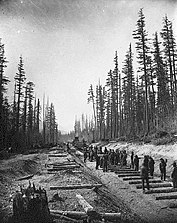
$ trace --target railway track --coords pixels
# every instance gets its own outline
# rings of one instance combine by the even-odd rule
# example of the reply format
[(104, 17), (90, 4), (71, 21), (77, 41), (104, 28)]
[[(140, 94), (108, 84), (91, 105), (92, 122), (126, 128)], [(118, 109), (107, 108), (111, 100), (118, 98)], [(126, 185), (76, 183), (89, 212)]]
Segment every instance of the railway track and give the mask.
[[(150, 190), (143, 193), (142, 188), (140, 173), (139, 171), (135, 171), (126, 167), (120, 168), (122, 167), (115, 166), (111, 166), (108, 173), (103, 173), (101, 169), (95, 171), (95, 162), (91, 162), (87, 161), (85, 165), (82, 161), (82, 164), (86, 167), (90, 174), (100, 180), (108, 189), (113, 196), (115, 195), (114, 199), (115, 198), (121, 200), (136, 214), (143, 220), (149, 222), (162, 222), (166, 223), (167, 222), (171, 223), (177, 221), (177, 212), (175, 208), (177, 207), (177, 190), (172, 187), (172, 181), (161, 181), (159, 177), (156, 176), (153, 178), (150, 177), (149, 181), (150, 185)], [(80, 158), (76, 161), (80, 162)]]

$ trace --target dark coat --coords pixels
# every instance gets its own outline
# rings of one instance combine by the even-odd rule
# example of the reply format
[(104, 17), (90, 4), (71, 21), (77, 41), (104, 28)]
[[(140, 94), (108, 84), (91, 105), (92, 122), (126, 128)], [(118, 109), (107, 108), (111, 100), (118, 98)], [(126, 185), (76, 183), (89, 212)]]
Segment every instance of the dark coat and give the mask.
[(166, 163), (167, 162), (163, 161), (161, 163), (160, 161), (159, 168), (162, 173), (166, 171)]
[(171, 178), (175, 181), (177, 181), (177, 167), (174, 167), (173, 172), (172, 170)]
[(154, 161), (152, 158), (150, 158), (149, 163), (149, 169), (153, 169), (154, 167), (155, 162)]
[(140, 174), (141, 174), (141, 178), (144, 179), (148, 178), (148, 169), (144, 166), (142, 166)]

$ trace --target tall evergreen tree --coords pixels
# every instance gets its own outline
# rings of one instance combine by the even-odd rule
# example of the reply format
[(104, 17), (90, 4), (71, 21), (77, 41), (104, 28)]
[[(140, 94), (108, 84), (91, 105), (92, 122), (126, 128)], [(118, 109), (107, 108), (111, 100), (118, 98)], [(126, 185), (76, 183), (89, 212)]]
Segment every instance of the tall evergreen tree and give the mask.
[(153, 41), (153, 67), (154, 73), (156, 77), (157, 81), (157, 118), (156, 123), (157, 121), (157, 126), (161, 125), (162, 128), (163, 126), (163, 122), (167, 116), (169, 116), (172, 109), (172, 105), (170, 101), (170, 98), (168, 84), (168, 75), (165, 68), (166, 66), (164, 61), (163, 60), (162, 53), (160, 49), (160, 43), (158, 39), (158, 35), (156, 31), (155, 36), (155, 37)]
[(6, 60), (4, 48), (4, 44), (1, 43), (1, 38), (0, 40), (0, 147), (4, 148), (2, 147), (6, 146), (4, 144), (4, 134), (3, 136), (5, 129), (3, 128), (6, 128), (5, 121), (6, 112), (5, 112), (7, 107), (5, 106), (7, 105), (6, 102), (7, 102), (4, 96), (4, 92), (5, 94), (7, 90), (7, 85), (9, 81), (9, 79), (5, 76), (4, 72), (5, 70), (3, 69), (7, 67), (7, 65), (5, 65), (9, 62)]
[(177, 104), (177, 97), (176, 93), (177, 89), (176, 72), (175, 63), (176, 65), (176, 60), (177, 60), (175, 52), (176, 50), (176, 44), (173, 33), (172, 24), (167, 17), (166, 15), (163, 19), (163, 27), (161, 33), (160, 33), (163, 40), (164, 51), (165, 59), (167, 66), (168, 73), (169, 77), (170, 89), (170, 96), (172, 107), (172, 111), (174, 114), (174, 109), (176, 108)]
[(18, 65), (18, 72), (16, 74), (15, 78), (16, 92), (15, 92), (17, 95), (17, 101), (16, 118), (16, 130), (18, 133), (21, 123), (20, 124), (21, 109), (21, 104), (23, 101), (22, 102), (23, 94), (23, 90), (25, 79), (26, 79), (25, 76), (24, 66), (22, 56), (20, 56), (20, 61)]
[(138, 53), (138, 60), (140, 67), (139, 66), (139, 71), (143, 72), (142, 76), (141, 77), (143, 82), (145, 93), (145, 117), (144, 122), (145, 120), (144, 127), (144, 133), (147, 134), (149, 133), (149, 103), (148, 86), (149, 78), (147, 69), (148, 61), (149, 48), (148, 43), (148, 35), (146, 30), (145, 29), (145, 17), (141, 8), (138, 14), (139, 16), (139, 18), (136, 25), (137, 27), (137, 28), (133, 33), (133, 38), (136, 39), (136, 49)]
[(123, 98), (124, 112), (125, 132), (128, 138), (129, 137), (135, 136), (135, 101), (136, 97), (135, 92), (135, 80), (133, 70), (133, 59), (131, 45), (130, 43), (129, 49), (126, 55), (126, 58), (124, 64), (123, 71), (122, 71), (124, 75), (123, 82), (124, 80)]

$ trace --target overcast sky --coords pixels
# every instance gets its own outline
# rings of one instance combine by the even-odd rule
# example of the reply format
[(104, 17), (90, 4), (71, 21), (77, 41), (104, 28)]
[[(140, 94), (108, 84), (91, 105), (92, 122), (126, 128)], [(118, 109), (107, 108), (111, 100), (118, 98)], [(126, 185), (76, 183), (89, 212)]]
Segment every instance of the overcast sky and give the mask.
[[(134, 41), (132, 37), (132, 33), (136, 28), (139, 8), (143, 8), (146, 20), (146, 28), (150, 38), (155, 31), (161, 32), (162, 24), (162, 18), (167, 14), (168, 18), (172, 21), (175, 29), (175, 36), (177, 36), (177, 1), (175, 0), (111, 0), (6, 0), (0, 0), (0, 36), (5, 46), (6, 56), (9, 62), (8, 66), (6, 70), (6, 74), (11, 80), (9, 92), (12, 94), (14, 82), (13, 78), (17, 70), (20, 54), (24, 59), (24, 66), (26, 73), (27, 80), (35, 82), (35, 90), (36, 94), (41, 100), (44, 93), (49, 97), (50, 101), (54, 103), (58, 122), (62, 129), (68, 131), (73, 129), (75, 116), (80, 117), (83, 112), (88, 115), (92, 114), (92, 106), (87, 104), (87, 94), (90, 83), (96, 85), (99, 79), (104, 84), (108, 71), (114, 68), (113, 58), (117, 49), (118, 53), (120, 68), (121, 66), (130, 42), (134, 45)], [(136, 53), (133, 47), (135, 61)]]

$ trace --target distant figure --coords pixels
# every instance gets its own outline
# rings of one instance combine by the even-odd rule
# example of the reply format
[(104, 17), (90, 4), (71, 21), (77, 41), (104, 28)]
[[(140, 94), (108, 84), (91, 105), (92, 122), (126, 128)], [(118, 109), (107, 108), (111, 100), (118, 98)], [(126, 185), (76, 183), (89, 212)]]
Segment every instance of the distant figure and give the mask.
[(116, 149), (115, 160), (115, 165), (119, 165), (118, 164), (120, 161), (120, 154), (118, 149)]
[(93, 148), (94, 147), (90, 148), (90, 162), (93, 162), (94, 155), (94, 151)]
[(164, 180), (165, 182), (166, 178), (166, 165), (167, 159), (165, 162), (163, 158), (161, 158), (160, 161), (159, 167), (161, 175), (161, 180)]
[(134, 152), (132, 150), (131, 157), (131, 168), (134, 169)]
[(84, 151), (84, 164), (86, 162), (87, 156), (87, 148), (85, 146)]
[(134, 165), (135, 171), (139, 171), (139, 159), (137, 155), (135, 155), (134, 161)]
[(106, 147), (105, 148), (103, 158), (103, 172), (107, 172), (108, 170), (108, 153)]
[(70, 147), (69, 142), (67, 144), (67, 153), (69, 151)]
[(99, 158), (98, 154), (95, 155), (96, 164), (96, 168), (97, 170), (100, 164), (100, 156)]
[(154, 177), (153, 176), (154, 172), (154, 164), (155, 164), (154, 160), (150, 155), (149, 160), (149, 168), (150, 176)]
[(113, 149), (110, 154), (110, 159), (111, 165), (114, 165), (115, 155), (115, 153)]
[(143, 163), (141, 169), (141, 174), (140, 172), (142, 181), (142, 188), (144, 193), (145, 191), (145, 187), (144, 182), (146, 181), (147, 188), (149, 191), (149, 183), (148, 172), (148, 168), (147, 168), (145, 163)]
[(175, 161), (173, 164), (174, 169), (173, 167), (173, 170), (171, 176), (173, 184), (173, 188), (177, 188), (177, 166)]
[(123, 152), (123, 166), (126, 166), (127, 164), (127, 154), (125, 149)]

